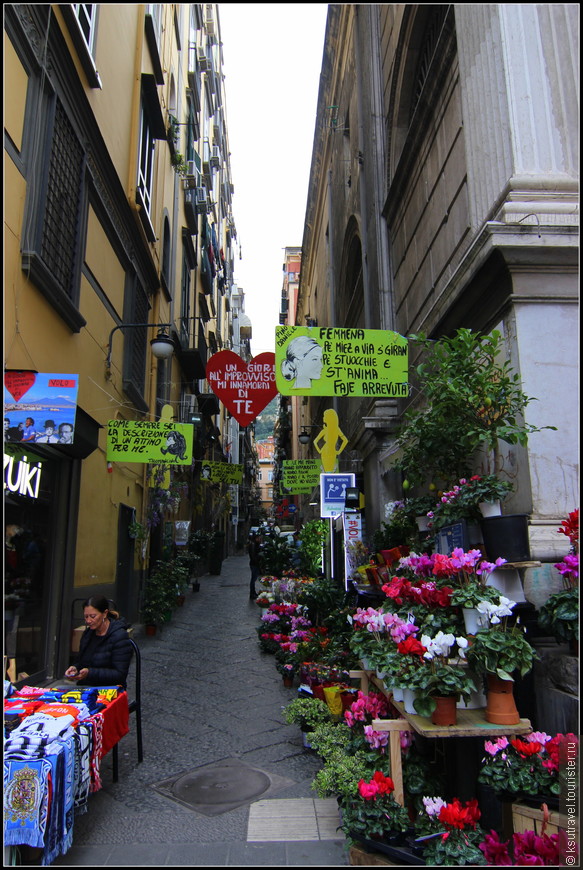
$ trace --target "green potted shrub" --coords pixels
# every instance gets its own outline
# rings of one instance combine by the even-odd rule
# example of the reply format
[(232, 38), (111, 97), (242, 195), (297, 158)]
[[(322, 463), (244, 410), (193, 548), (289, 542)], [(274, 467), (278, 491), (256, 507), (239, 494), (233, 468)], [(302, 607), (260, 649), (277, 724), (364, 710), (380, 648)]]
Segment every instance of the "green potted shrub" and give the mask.
[(284, 708), (284, 717), (287, 724), (295, 724), (299, 726), (301, 731), (305, 733), (312, 731), (316, 725), (320, 723), (333, 721), (333, 716), (325, 702), (315, 698), (297, 698)]
[(497, 468), (499, 441), (526, 446), (529, 435), (541, 429), (526, 422), (523, 416), (524, 409), (533, 399), (523, 392), (519, 376), (508, 361), (503, 359), (504, 339), (498, 329), (486, 336), (462, 327), (454, 335), (432, 340), (421, 334), (410, 336), (410, 341), (415, 342), (424, 355), (424, 360), (416, 368), (422, 405), (407, 411), (397, 439), (401, 454), (397, 464), (411, 485), (420, 484), (427, 480), (449, 483), (460, 478), (471, 476), (475, 452), (482, 447), (493, 454), (493, 469)]

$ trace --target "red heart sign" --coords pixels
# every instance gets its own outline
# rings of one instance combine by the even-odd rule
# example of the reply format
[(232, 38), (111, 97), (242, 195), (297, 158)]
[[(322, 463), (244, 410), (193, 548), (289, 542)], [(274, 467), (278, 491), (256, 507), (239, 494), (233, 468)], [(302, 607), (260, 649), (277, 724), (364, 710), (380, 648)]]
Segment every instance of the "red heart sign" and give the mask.
[(27, 391), (32, 387), (36, 380), (36, 376), (34, 372), (30, 371), (9, 371), (4, 373), (4, 385), (17, 403)]
[(277, 393), (275, 378), (275, 354), (271, 352), (262, 353), (248, 363), (232, 351), (224, 350), (212, 356), (206, 365), (206, 377), (210, 387), (243, 428), (248, 426), (274, 397)]

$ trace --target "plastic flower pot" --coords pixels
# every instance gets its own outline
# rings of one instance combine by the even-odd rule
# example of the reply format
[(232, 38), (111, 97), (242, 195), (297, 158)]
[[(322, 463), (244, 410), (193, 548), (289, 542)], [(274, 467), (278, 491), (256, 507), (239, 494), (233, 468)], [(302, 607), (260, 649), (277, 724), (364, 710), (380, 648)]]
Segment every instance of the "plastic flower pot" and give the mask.
[(509, 562), (521, 562), (530, 560), (530, 550), (528, 528), (528, 516), (523, 513), (503, 516), (496, 516), (482, 519), (481, 526), (485, 550), (487, 558), (492, 561), (499, 557), (503, 557)]

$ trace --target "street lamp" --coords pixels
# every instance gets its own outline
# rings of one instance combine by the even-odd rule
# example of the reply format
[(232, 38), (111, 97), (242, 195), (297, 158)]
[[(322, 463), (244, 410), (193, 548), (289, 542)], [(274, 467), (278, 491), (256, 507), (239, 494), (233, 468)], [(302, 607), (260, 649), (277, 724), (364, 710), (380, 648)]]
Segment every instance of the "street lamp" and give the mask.
[(121, 329), (140, 328), (158, 328), (158, 333), (155, 338), (151, 339), (150, 344), (153, 355), (158, 359), (167, 359), (171, 357), (175, 348), (174, 342), (171, 337), (167, 334), (166, 330), (170, 328), (172, 324), (164, 323), (151, 324), (149, 323), (132, 323), (128, 324), (120, 324), (112, 329), (109, 336), (108, 351), (106, 361), (106, 369), (109, 373), (111, 367), (112, 345), (114, 331)]
[(321, 427), (318, 425), (303, 425), (301, 431), (298, 436), (298, 441), (303, 445), (307, 445), (311, 441), (311, 437), (308, 431), (310, 429), (318, 429)]

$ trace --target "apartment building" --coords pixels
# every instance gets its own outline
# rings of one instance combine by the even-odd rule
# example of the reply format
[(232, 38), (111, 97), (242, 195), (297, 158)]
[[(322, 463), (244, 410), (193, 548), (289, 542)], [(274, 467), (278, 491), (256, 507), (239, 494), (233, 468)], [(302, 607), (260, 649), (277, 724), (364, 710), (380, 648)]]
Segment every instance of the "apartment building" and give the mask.
[[(578, 430), (565, 421), (577, 389), (578, 223), (578, 8), (573, 4), (528, 5), (498, 4), (333, 4), (329, 5), (302, 250), (302, 268), (294, 324), (304, 326), (308, 318), (323, 326), (392, 330), (406, 336), (423, 331), (430, 339), (453, 334), (460, 326), (483, 332), (498, 328), (505, 337), (507, 358), (520, 376), (525, 394), (537, 398), (526, 408), (527, 421), (536, 426), (557, 426), (532, 435), (527, 448), (512, 444), (504, 454), (505, 467), (512, 469), (515, 486), (505, 512), (529, 514), (532, 557), (543, 562), (530, 579), (544, 589), (551, 577), (544, 572), (561, 553), (556, 528), (578, 501)], [(415, 390), (409, 399), (309, 398), (299, 406), (299, 425), (318, 423), (327, 407), (335, 407), (350, 446), (340, 457), (340, 471), (358, 470), (358, 485), (365, 494), (367, 528), (377, 529), (385, 518), (385, 505), (402, 496), (401, 481), (393, 469), (396, 429), (409, 402), (416, 402)], [(411, 368), (419, 361), (412, 351)]]
[[(244, 330), (234, 333), (231, 295), (236, 234), (217, 4), (12, 4), (4, 7), (5, 104), (5, 370), (17, 373), (72, 373), (78, 381), (73, 444), (5, 443), (5, 463), (43, 470), (36, 498), (10, 485), (6, 502), (8, 600), (12, 611), (10, 651), (16, 673), (39, 679), (60, 675), (68, 659), (72, 615), (79, 601), (96, 591), (109, 596), (130, 620), (139, 619), (140, 593), (148, 566), (171, 549), (175, 520), (190, 520), (192, 529), (211, 523), (233, 541), (240, 515), (221, 487), (200, 483), (202, 460), (229, 461), (233, 443), (238, 461), (245, 463), (246, 444), (205, 382), (207, 356), (226, 347), (249, 348)], [(157, 482), (147, 462), (107, 461), (107, 434), (109, 421), (157, 421), (161, 419), (190, 424), (193, 464), (174, 466)], [(158, 514), (151, 509), (161, 487), (174, 498)], [(35, 565), (26, 562), (24, 546), (35, 542)], [(244, 309), (240, 290), (236, 310)]]

